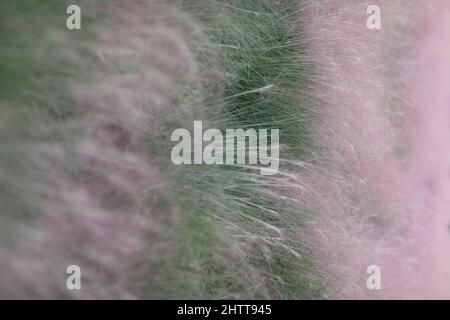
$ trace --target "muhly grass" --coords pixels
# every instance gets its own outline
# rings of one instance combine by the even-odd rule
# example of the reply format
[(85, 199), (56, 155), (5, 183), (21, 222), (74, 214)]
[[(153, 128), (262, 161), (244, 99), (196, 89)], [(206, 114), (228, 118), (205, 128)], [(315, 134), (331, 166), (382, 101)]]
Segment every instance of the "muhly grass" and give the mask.
[[(390, 123), (393, 112), (397, 121), (407, 122), (404, 113), (410, 102), (402, 99), (407, 80), (392, 85), (392, 73), (404, 71), (411, 61), (400, 55), (410, 48), (408, 19), (393, 18), (401, 6), (393, 6), (384, 23), (401, 27), (399, 32), (383, 32), (375, 37), (356, 27), (366, 12), (355, 13), (354, 5), (364, 9), (363, 2), (353, 1), (344, 6), (336, 1), (208, 0), (183, 0), (77, 1), (83, 8), (83, 32), (65, 31), (65, 9), (69, 1), (30, 1), (0, 3), (0, 201), (2, 205), (0, 231), (0, 296), (24, 298), (228, 298), (311, 299), (331, 297), (398, 297), (399, 271), (406, 270), (399, 267), (385, 276), (393, 281), (393, 291), (371, 296), (364, 290), (367, 263), (396, 263), (410, 233), (429, 239), (410, 227), (402, 187), (421, 197), (423, 190), (406, 187), (408, 179), (393, 181), (403, 175), (395, 169), (401, 159), (391, 160), (391, 153), (400, 143), (392, 138), (399, 129)], [(280, 129), (280, 170), (276, 176), (261, 176), (259, 168), (245, 165), (175, 165), (170, 162), (171, 134), (177, 128), (191, 129), (195, 120), (203, 121), (205, 129)], [(80, 265), (83, 277), (83, 291), (67, 291), (64, 271), (69, 264)], [(427, 162), (415, 162), (422, 172)], [(399, 59), (386, 59), (396, 53)], [(427, 127), (418, 127), (426, 135)]]
[(204, 226), (204, 236), (186, 231), (183, 249), (191, 259), (185, 259), (177, 273), (188, 272), (185, 278), (188, 283), (197, 278), (197, 287), (187, 288), (187, 292), (176, 293), (180, 297), (192, 295), (197, 297), (284, 298), (319, 298), (325, 283), (315, 268), (310, 249), (301, 243), (302, 230), (310, 220), (295, 200), (290, 199), (297, 189), (289, 173), (303, 160), (310, 158), (313, 147), (309, 133), (314, 112), (310, 110), (306, 98), (309, 87), (308, 78), (313, 71), (305, 54), (296, 13), (296, 1), (285, 1), (280, 4), (270, 1), (230, 1), (224, 2), (206, 1), (184, 2), (184, 7), (200, 22), (208, 39), (203, 45), (206, 53), (214, 55), (213, 63), (204, 66), (214, 77), (203, 90), (206, 113), (209, 117), (208, 126), (215, 128), (277, 128), (281, 130), (280, 142), (282, 146), (281, 157), (292, 161), (282, 161), (282, 177), (266, 178), (260, 176), (256, 169), (249, 169), (244, 166), (194, 167), (182, 168), (175, 189), (191, 222), (187, 222), (186, 228), (190, 228), (192, 223)]
[[(1, 83), (2, 139), (6, 139), (0, 153), (1, 172), (2, 226), (7, 226), (8, 232), (2, 232), (1, 260), (2, 265), (1, 296), (23, 298), (137, 298), (148, 284), (142, 280), (150, 273), (157, 274), (158, 262), (172, 253), (167, 244), (171, 226), (176, 224), (175, 206), (167, 199), (164, 190), (165, 181), (152, 154), (142, 145), (152, 130), (158, 131), (156, 115), (164, 116), (158, 109), (169, 105), (169, 88), (175, 86), (167, 66), (174, 61), (181, 61), (177, 66), (185, 70), (190, 68), (188, 53), (164, 54), (170, 61), (161, 60), (140, 72), (139, 65), (156, 50), (142, 45), (152, 36), (155, 41), (165, 38), (166, 34), (177, 34), (175, 30), (180, 24), (157, 20), (158, 31), (149, 34), (145, 23), (135, 26), (133, 38), (119, 30), (131, 30), (128, 13), (135, 19), (142, 17), (134, 12), (116, 13), (117, 3), (100, 6), (80, 2), (88, 13), (84, 20), (89, 31), (78, 34), (65, 31), (65, 15), (57, 10), (66, 8), (62, 2), (1, 3), (2, 22), (6, 25), (1, 34), (6, 49), (1, 51), (2, 68)], [(83, 269), (84, 289), (78, 292), (65, 289), (65, 269), (73, 263)], [(136, 2), (129, 6), (176, 22), (180, 16), (163, 3), (152, 2), (142, 7)], [(183, 45), (183, 40), (176, 36), (169, 45)], [(14, 27), (27, 32), (12, 36)]]
[[(71, 263), (81, 264), (87, 283), (82, 297), (275, 298), (310, 298), (319, 296), (322, 282), (315, 279), (310, 251), (296, 236), (307, 221), (290, 198), (294, 187), (288, 172), (295, 164), (282, 166), (283, 178), (264, 178), (254, 169), (237, 166), (175, 168), (169, 164), (170, 132), (179, 127), (189, 128), (194, 120), (202, 120), (217, 128), (281, 128), (282, 157), (305, 160), (311, 155), (308, 107), (300, 88), (307, 90), (309, 71), (299, 33), (294, 0), (278, 4), (270, 1), (188, 2), (171, 7), (162, 1), (104, 5), (101, 9), (91, 4), (84, 23), (88, 32), (68, 32), (57, 27), (64, 21), (57, 13), (60, 3), (52, 0), (45, 3), (2, 4), (3, 24), (1, 38), (6, 47), (1, 53), (1, 74), (2, 106), (6, 107), (2, 130), (12, 138), (2, 149), (3, 186), (1, 195), (5, 203), (2, 219), (11, 227), (4, 235), (3, 260), (20, 266), (12, 278), (19, 282), (14, 295), (25, 296), (21, 290), (38, 286), (24, 278), (24, 273), (36, 272), (46, 279), (46, 285), (29, 293), (44, 297), (67, 296), (57, 283), (63, 278), (50, 272)], [(22, 255), (26, 253), (54, 257), (27, 271)], [(10, 32), (14, 27), (29, 31), (14, 39)], [(136, 270), (136, 275), (121, 274), (125, 265)], [(20, 235), (22, 240), (13, 246), (8, 244)], [(116, 239), (107, 246), (102, 237)], [(116, 277), (110, 285), (105, 285), (108, 277)], [(120, 258), (127, 253), (132, 259)]]

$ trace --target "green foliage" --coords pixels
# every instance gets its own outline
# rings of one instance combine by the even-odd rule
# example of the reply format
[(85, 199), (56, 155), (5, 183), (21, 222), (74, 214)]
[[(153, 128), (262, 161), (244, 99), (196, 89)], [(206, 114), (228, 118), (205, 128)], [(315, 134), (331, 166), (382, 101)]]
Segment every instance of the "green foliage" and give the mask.
[[(275, 177), (263, 177), (247, 167), (225, 166), (189, 166), (176, 171), (177, 183), (184, 184), (175, 188), (181, 202), (190, 204), (183, 206), (188, 218), (205, 222), (204, 228), (198, 230), (195, 237), (183, 237), (184, 249), (197, 247), (195, 256), (203, 262), (198, 264), (201, 297), (226, 298), (230, 296), (249, 298), (321, 298), (324, 280), (316, 277), (310, 252), (302, 246), (299, 236), (309, 220), (298, 204), (286, 200), (296, 187), (291, 182)], [(308, 108), (305, 97), (308, 92), (313, 71), (308, 63), (301, 39), (301, 31), (298, 27), (295, 1), (259, 1), (245, 0), (209, 1), (184, 1), (185, 8), (200, 22), (209, 38), (206, 51), (217, 57), (203, 67), (211, 73), (218, 74), (216, 81), (208, 83), (204, 90), (204, 104), (209, 115), (208, 123), (211, 128), (280, 128), (281, 157), (294, 163), (309, 159), (314, 148), (310, 136), (313, 113)], [(234, 268), (232, 261), (221, 258), (234, 248), (236, 241), (245, 244), (244, 255)], [(218, 236), (212, 235), (211, 230), (224, 230), (228, 231), (221, 234), (220, 241), (211, 249), (209, 244), (217, 242)], [(296, 169), (294, 165), (285, 164), (281, 167), (282, 175)], [(211, 275), (219, 277), (227, 281), (214, 281), (211, 287)], [(200, 238), (202, 246), (195, 246)], [(228, 269), (223, 265), (232, 264)], [(192, 225), (188, 221), (186, 229)]]

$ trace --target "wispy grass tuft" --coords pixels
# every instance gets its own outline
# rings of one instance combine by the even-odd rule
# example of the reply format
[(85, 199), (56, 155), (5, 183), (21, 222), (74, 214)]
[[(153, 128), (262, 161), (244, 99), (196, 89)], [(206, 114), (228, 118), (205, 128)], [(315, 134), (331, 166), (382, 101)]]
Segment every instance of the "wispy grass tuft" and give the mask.
[[(231, 128), (280, 129), (281, 155), (283, 159), (280, 175), (269, 178), (260, 176), (258, 170), (237, 166), (200, 166), (181, 168), (177, 175), (175, 190), (189, 219), (200, 221), (204, 228), (204, 236), (192, 237), (182, 237), (183, 251), (191, 257), (191, 261), (198, 261), (195, 273), (199, 286), (178, 293), (178, 296), (189, 296), (223, 298), (317, 298), (322, 296), (325, 282), (321, 277), (310, 249), (302, 243), (302, 231), (311, 220), (305, 208), (293, 200), (298, 189), (290, 174), (300, 168), (299, 163), (311, 158), (314, 148), (310, 135), (314, 112), (308, 107), (309, 80), (314, 71), (308, 61), (299, 27), (296, 1), (238, 1), (183, 1), (184, 8), (200, 22), (207, 37), (202, 53), (209, 55), (202, 67), (209, 80), (202, 89), (206, 120), (208, 126), (221, 129)], [(223, 279), (213, 286), (209, 286), (211, 278)], [(219, 240), (218, 244), (211, 251), (211, 244)], [(194, 246), (198, 248), (194, 253), (188, 249)], [(186, 264), (181, 263), (181, 269), (189, 269)], [(210, 230), (215, 230), (217, 234), (211, 234)], [(204, 263), (206, 254), (208, 263)]]

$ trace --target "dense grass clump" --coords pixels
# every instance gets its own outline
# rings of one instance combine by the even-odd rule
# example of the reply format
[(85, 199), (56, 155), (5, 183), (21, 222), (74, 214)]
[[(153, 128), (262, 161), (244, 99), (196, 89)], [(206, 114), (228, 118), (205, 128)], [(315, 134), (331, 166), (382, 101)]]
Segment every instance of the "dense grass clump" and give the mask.
[(206, 121), (210, 127), (222, 129), (231, 128), (280, 128), (280, 138), (282, 162), (279, 175), (269, 178), (260, 176), (258, 170), (237, 166), (193, 166), (177, 171), (177, 184), (175, 188), (188, 219), (184, 228), (190, 229), (193, 223), (203, 227), (194, 234), (187, 232), (182, 233), (184, 258), (176, 272), (187, 273), (185, 279), (198, 279), (195, 286), (179, 285), (178, 297), (186, 296), (224, 298), (232, 297), (257, 298), (312, 298), (321, 296), (324, 283), (319, 276), (310, 251), (301, 241), (302, 230), (310, 221), (306, 209), (293, 200), (297, 187), (292, 179), (292, 173), (299, 169), (297, 164), (310, 158), (314, 147), (310, 136), (313, 113), (308, 107), (307, 98), (310, 84), (308, 80), (313, 72), (303, 46), (295, 1), (236, 1), (187, 1), (182, 4), (201, 24), (208, 39), (203, 43), (203, 55), (208, 54), (208, 59), (199, 57), (208, 79), (201, 90), (205, 109)]
[[(187, 7), (203, 24), (205, 33), (209, 36), (210, 54), (218, 56), (218, 64), (209, 67), (221, 75), (221, 80), (211, 88), (207, 102), (207, 108), (217, 108), (217, 105), (224, 105), (224, 109), (212, 119), (212, 124), (222, 128), (237, 126), (244, 128), (282, 128), (283, 132), (280, 143), (288, 146), (290, 153), (295, 153), (297, 160), (306, 159), (310, 153), (312, 142), (310, 137), (312, 110), (308, 107), (306, 98), (309, 91), (311, 75), (313, 71), (304, 48), (297, 9), (297, 1), (250, 1), (239, 0), (220, 2), (216, 1), (188, 2)], [(217, 96), (218, 91), (223, 97)]]

